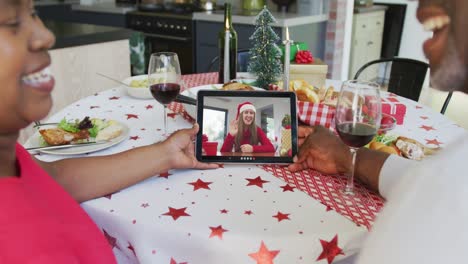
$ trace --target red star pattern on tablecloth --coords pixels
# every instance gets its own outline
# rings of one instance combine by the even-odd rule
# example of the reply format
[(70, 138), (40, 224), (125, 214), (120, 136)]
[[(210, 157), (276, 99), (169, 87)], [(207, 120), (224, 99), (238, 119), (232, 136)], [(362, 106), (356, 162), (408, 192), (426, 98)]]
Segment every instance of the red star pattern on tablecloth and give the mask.
[(272, 216), (273, 217), (278, 219), (278, 222), (281, 222), (283, 220), (292, 220), (289, 217), (290, 214), (287, 214), (281, 213), (279, 210), (276, 215)]
[(420, 116), (421, 119), (426, 120), (429, 118), (426, 116)]
[(437, 130), (431, 126), (422, 125), (421, 127), (420, 125), (420, 128), (426, 130), (426, 131)]
[(424, 139), (426, 140), (426, 144), (431, 144), (439, 146), (442, 144), (444, 144), (436, 139), (434, 139), (428, 140), (430, 139)]
[(134, 114), (124, 114), (127, 116), (127, 120), (129, 119), (136, 118), (134, 119), (139, 119), (138, 115)]
[(173, 175), (168, 172), (163, 172), (161, 173), (160, 173), (158, 177), (160, 177), (168, 179), (169, 176), (171, 175)]
[(290, 192), (294, 192), (294, 187), (289, 185), (290, 184), (287, 184), (283, 186), (279, 186), (283, 189), (283, 192), (290, 191)]
[(194, 191), (198, 190), (199, 189), (206, 189), (210, 190), (210, 189), (209, 185), (213, 183), (211, 182), (205, 182), (200, 179), (196, 180), (198, 181), (187, 183), (194, 186)]
[(105, 237), (112, 249), (115, 247), (118, 247), (116, 248), (120, 249), (118, 245), (117, 244), (117, 240), (114, 236), (113, 238), (110, 234), (109, 235), (105, 229), (102, 229)]
[(253, 185), (257, 186), (261, 188), (263, 188), (263, 184), (266, 183), (270, 182), (268, 181), (263, 180), (259, 175), (258, 177), (254, 178), (246, 178), (247, 182), (248, 181), (250, 182), (245, 186), (253, 186)]
[(169, 209), (170, 210), (162, 215), (170, 216), (176, 221), (179, 217), (186, 216), (191, 216), (184, 211), (188, 208), (187, 207), (176, 209), (177, 208), (168, 207)]
[(136, 254), (134, 248), (130, 242), (129, 241), (129, 246), (127, 248), (132, 251), (135, 256), (136, 256)]
[(250, 210), (246, 210), (245, 212), (244, 210), (244, 214), (249, 215), (253, 214), (254, 213)]
[(152, 106), (154, 105), (148, 105), (144, 107), (147, 109), (147, 110), (155, 108)]
[(335, 235), (331, 241), (327, 241), (320, 239), (320, 242), (322, 246), (323, 250), (320, 255), (317, 259), (316, 261), (322, 260), (323, 259), (327, 259), (328, 264), (332, 263), (332, 262), (337, 255), (344, 255), (343, 251), (342, 250), (338, 245), (338, 235)]
[(216, 227), (208, 227), (211, 229), (211, 233), (209, 237), (210, 238), (214, 237), (215, 236), (219, 237), (219, 239), (223, 240), (223, 233), (229, 231), (225, 229), (223, 229), (222, 225), (220, 225)]
[(224, 209), (220, 210), (220, 213), (223, 214), (227, 214), (228, 212), (228, 210)]
[(280, 250), (271, 250), (270, 252), (262, 240), (260, 248), (258, 252), (248, 254), (248, 256), (249, 256), (254, 259), (257, 263), (258, 264), (274, 264), (273, 259), (279, 254)]
[(178, 263), (172, 258), (171, 257), (170, 264), (188, 264), (188, 262), (182, 262)]
[(112, 97), (110, 97), (109, 100), (116, 100), (120, 99), (120, 97), (114, 96)]
[(137, 140), (141, 138), (138, 136), (130, 136), (129, 139), (132, 140)]

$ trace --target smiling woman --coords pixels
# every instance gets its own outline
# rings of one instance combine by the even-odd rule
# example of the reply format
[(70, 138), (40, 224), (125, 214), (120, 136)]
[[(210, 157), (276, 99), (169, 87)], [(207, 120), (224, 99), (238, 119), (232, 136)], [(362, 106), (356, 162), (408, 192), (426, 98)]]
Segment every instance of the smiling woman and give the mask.
[[(115, 263), (116, 261), (104, 236), (77, 202), (85, 201), (115, 192), (164, 171), (179, 168), (217, 168), (219, 165), (211, 165), (198, 162), (193, 155), (193, 140), (198, 130), (198, 126), (178, 131), (162, 142), (107, 156), (83, 158), (74, 158), (47, 163), (35, 159), (17, 142), (20, 130), (37, 120), (44, 118), (52, 107), (51, 93), (54, 88), (54, 78), (48, 69), (51, 61), (48, 51), (54, 44), (55, 38), (36, 15), (32, 0), (0, 0), (0, 179), (0, 224), (3, 228), (0, 232), (0, 263)], [(155, 162), (145, 162), (149, 156), (158, 158)]]

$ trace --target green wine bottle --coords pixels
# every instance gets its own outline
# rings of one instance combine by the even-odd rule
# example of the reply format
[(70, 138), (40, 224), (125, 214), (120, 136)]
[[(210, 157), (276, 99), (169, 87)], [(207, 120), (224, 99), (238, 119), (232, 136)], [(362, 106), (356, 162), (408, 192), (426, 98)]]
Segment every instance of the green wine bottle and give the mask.
[[(218, 33), (219, 63), (219, 68), (218, 83), (226, 83), (231, 80), (236, 78), (237, 66), (237, 51), (238, 49), (237, 34), (232, 25), (231, 10), (231, 3), (225, 3), (224, 16), (224, 28)], [(227, 54), (227, 58), (229, 58), (229, 69), (226, 69), (225, 64), (225, 54)], [(226, 37), (230, 38), (226, 44)]]

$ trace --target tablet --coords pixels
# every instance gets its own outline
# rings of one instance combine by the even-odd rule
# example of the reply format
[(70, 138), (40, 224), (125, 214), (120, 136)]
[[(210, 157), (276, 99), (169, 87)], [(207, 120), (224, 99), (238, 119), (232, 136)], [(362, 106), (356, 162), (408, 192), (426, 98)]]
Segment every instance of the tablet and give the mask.
[(252, 91), (218, 91), (200, 90), (197, 96), (197, 121), (200, 127), (196, 142), (196, 156), (199, 161), (210, 162), (263, 163), (292, 163), (292, 158), (297, 154), (297, 124), (296, 95), (292, 92)]

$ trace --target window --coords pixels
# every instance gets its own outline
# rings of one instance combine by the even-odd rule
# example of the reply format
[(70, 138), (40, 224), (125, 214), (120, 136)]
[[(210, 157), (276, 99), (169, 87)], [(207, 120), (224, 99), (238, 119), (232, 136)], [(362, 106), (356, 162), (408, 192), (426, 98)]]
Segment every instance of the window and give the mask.
[(218, 108), (210, 107), (205, 107), (203, 111), (203, 133), (208, 137), (209, 141), (218, 141), (218, 149), (220, 149), (226, 136), (227, 126), (227, 110)]

